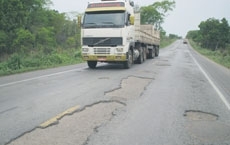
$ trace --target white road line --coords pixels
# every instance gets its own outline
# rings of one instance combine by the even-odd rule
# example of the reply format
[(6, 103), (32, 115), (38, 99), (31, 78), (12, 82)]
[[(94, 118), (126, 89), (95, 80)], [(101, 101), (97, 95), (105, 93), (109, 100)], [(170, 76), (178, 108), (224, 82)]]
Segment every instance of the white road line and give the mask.
[(212, 81), (204, 70), (194, 57), (189, 50), (189, 53), (192, 58), (201, 71), (209, 82), (214, 89), (216, 91), (220, 98), (228, 109), (230, 110), (230, 104), (218, 88), (213, 81)]
[(8, 83), (4, 84), (1, 84), (0, 87), (4, 87), (17, 84), (30, 81), (40, 79), (42, 78), (54, 76), (63, 74), (76, 71), (80, 69), (71, 69), (73, 70), (64, 71), (56, 73), (45, 75), (40, 76), (32, 78), (22, 80)]

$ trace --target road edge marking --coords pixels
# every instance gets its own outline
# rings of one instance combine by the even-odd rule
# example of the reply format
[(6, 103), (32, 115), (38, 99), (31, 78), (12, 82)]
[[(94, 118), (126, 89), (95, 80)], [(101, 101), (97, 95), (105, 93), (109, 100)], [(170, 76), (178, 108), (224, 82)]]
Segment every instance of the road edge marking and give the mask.
[(67, 115), (70, 115), (77, 111), (80, 107), (79, 105), (72, 107), (63, 112), (52, 118), (44, 122), (38, 126), (39, 128), (44, 129), (52, 125), (53, 125), (57, 124), (60, 119)]
[(228, 109), (229, 111), (230, 109), (230, 104), (218, 88), (215, 84), (209, 77), (207, 73), (205, 71), (197, 61), (193, 55), (192, 54), (190, 50), (189, 53), (191, 57), (200, 70), (203, 74), (214, 89), (222, 101)]
[(78, 69), (72, 69), (64, 71), (56, 72), (58, 73), (53, 73), (45, 75), (43, 75), (39, 76), (26, 79), (12, 82), (3, 84), (0, 84), (0, 87), (4, 87), (17, 84), (21, 83), (35, 80), (44, 78), (49, 77), (55, 76), (67, 73), (76, 71), (82, 69), (82, 68)]

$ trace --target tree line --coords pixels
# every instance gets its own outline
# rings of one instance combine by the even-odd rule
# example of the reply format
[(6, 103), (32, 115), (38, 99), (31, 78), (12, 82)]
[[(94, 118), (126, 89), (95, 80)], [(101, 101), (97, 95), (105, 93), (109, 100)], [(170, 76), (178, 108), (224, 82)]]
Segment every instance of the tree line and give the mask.
[(0, 56), (13, 54), (14, 53), (27, 53), (33, 51), (41, 50), (48, 54), (51, 50), (50, 49), (60, 46), (68, 48), (69, 47), (76, 47), (80, 45), (80, 41), (79, 30), (76, 23), (76, 20), (71, 20), (67, 19), (65, 14), (54, 10), (50, 10), (48, 7), (51, 2), (50, 0), (0, 0)]
[(202, 47), (205, 48), (209, 49), (213, 51), (221, 49), (224, 50), (228, 49), (230, 42), (230, 27), (226, 18), (224, 18), (220, 20), (214, 18), (210, 18), (205, 21), (202, 21), (199, 25), (199, 30), (193, 30), (188, 32), (186, 37), (189, 39), (191, 39)]

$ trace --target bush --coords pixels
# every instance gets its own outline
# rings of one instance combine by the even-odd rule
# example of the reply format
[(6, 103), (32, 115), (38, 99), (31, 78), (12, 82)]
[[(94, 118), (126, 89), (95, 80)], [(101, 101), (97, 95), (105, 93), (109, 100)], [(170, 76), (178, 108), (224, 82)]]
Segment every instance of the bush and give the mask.
[(55, 64), (61, 64), (63, 62), (60, 54), (52, 54), (49, 58), (52, 63)]
[(21, 28), (16, 31), (17, 38), (14, 40), (13, 45), (14, 48), (18, 48), (21, 50), (19, 51), (26, 52), (30, 49), (34, 47), (33, 46), (35, 42), (35, 36), (28, 30), (26, 30)]
[(81, 58), (81, 51), (76, 51), (74, 57), (77, 58)]
[(41, 60), (41, 62), (39, 62), (43, 65), (48, 66), (52, 65), (50, 66), (60, 64), (62, 63), (62, 60), (59, 54), (52, 54), (50, 55), (44, 56)]
[(227, 66), (225, 67), (230, 68), (230, 55), (227, 55), (229, 56), (225, 56), (223, 59), (223, 62), (224, 66)]
[(23, 60), (22, 65), (23, 67), (27, 68), (31, 68), (40, 67), (41, 66), (40, 59), (38, 58), (27, 58)]
[(0, 63), (0, 74), (4, 74), (7, 70), (8, 69), (7, 64), (5, 61), (4, 63)]
[(66, 41), (67, 47), (72, 47), (70, 48), (75, 47), (76, 47), (76, 42), (75, 37), (69, 37)]
[(12, 70), (19, 70), (21, 67), (21, 59), (19, 55), (17, 54), (13, 54), (10, 58), (8, 62), (7, 63), (8, 68)]

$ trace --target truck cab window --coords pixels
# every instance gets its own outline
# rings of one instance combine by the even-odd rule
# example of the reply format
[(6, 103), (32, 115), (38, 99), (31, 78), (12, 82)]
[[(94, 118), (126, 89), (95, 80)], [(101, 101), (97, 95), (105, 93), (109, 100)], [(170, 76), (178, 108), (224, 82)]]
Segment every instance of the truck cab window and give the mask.
[(84, 18), (83, 27), (86, 28), (101, 28), (105, 27), (109, 28), (124, 27), (125, 23), (125, 14), (124, 12), (120, 12), (114, 11), (116, 12), (104, 12), (90, 13), (86, 13)]

